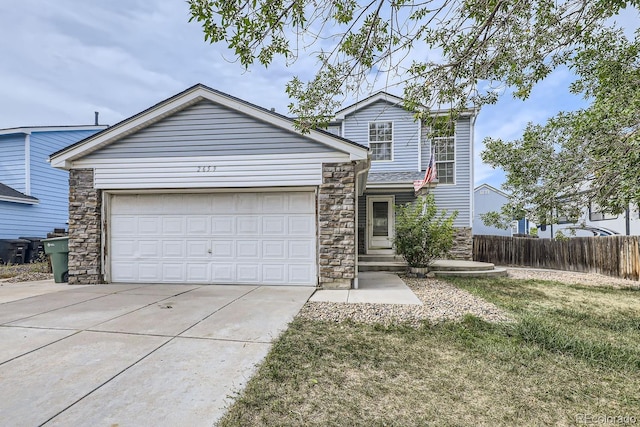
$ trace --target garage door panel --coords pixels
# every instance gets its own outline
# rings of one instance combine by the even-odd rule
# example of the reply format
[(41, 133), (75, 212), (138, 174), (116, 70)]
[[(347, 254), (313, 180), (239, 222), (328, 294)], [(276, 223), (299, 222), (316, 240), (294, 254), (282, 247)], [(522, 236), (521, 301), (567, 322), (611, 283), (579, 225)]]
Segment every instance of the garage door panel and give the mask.
[(137, 281), (138, 277), (137, 272), (138, 267), (137, 264), (131, 261), (113, 261), (112, 264), (112, 277), (113, 281), (120, 282), (133, 282)]
[(282, 240), (267, 240), (262, 242), (262, 258), (266, 260), (284, 260), (286, 253), (286, 243)]
[(224, 216), (216, 215), (211, 218), (211, 223), (212, 227), (211, 232), (214, 236), (215, 235), (231, 236), (235, 234), (235, 217), (231, 216)]
[(311, 265), (307, 264), (288, 264), (288, 280), (289, 284), (308, 284), (310, 279), (313, 280), (314, 274), (314, 269)]
[(216, 240), (211, 243), (212, 251), (212, 256), (215, 260), (215, 258), (228, 258), (230, 259), (235, 258), (235, 245), (233, 240)]
[(187, 273), (186, 281), (194, 283), (206, 283), (210, 281), (209, 274), (209, 264), (205, 262), (201, 263), (186, 263), (186, 275)]
[(286, 236), (286, 227), (287, 221), (285, 215), (272, 215), (268, 216), (262, 217), (262, 234), (270, 236)]
[(211, 234), (209, 221), (209, 217), (205, 215), (199, 216), (186, 216), (186, 234), (189, 236), (202, 237)]
[(236, 242), (236, 253), (237, 257), (244, 259), (249, 258), (257, 259), (261, 258), (260, 243), (258, 240), (240, 240)]
[(301, 260), (306, 260), (311, 261), (314, 259), (315, 253), (314, 241), (310, 239), (306, 240), (294, 240), (288, 241), (288, 256), (290, 259)]
[(236, 282), (234, 274), (235, 270), (235, 265), (232, 263), (222, 263), (218, 262), (213, 264), (211, 268), (212, 274), (211, 281), (214, 283), (232, 283)]
[(158, 262), (138, 262), (138, 269), (137, 280), (145, 282), (161, 282), (162, 278), (161, 273), (162, 273), (161, 264)]
[(166, 216), (162, 218), (162, 235), (176, 235), (181, 236), (185, 234), (185, 216)]
[(156, 236), (160, 234), (162, 230), (161, 223), (161, 218), (157, 216), (139, 216), (138, 221), (137, 234), (142, 235), (152, 235)]
[(262, 283), (281, 283), (286, 281), (286, 266), (282, 264), (262, 264)]
[(311, 236), (315, 234), (315, 224), (314, 219), (304, 215), (297, 215), (288, 217), (288, 234), (292, 235)]
[(272, 193), (270, 194), (265, 194), (262, 196), (263, 202), (262, 209), (262, 213), (270, 214), (271, 213), (278, 213), (287, 212), (288, 200), (287, 195), (280, 193)]
[(274, 192), (259, 193), (224, 193), (212, 194), (116, 195), (112, 197), (110, 224), (111, 280), (115, 282), (137, 282), (160, 283), (165, 282), (269, 284), (293, 284), (316, 285), (316, 236), (315, 195), (311, 192)]
[(111, 230), (114, 235), (126, 236), (135, 234), (137, 232), (138, 224), (138, 217), (131, 215), (112, 215), (111, 220)]
[(241, 236), (244, 235), (255, 235), (260, 234), (261, 227), (260, 226), (261, 224), (260, 217), (256, 216), (238, 216), (236, 219), (236, 234)]
[(260, 279), (260, 265), (257, 263), (243, 263), (236, 265), (236, 280), (241, 283), (259, 283)]
[(186, 277), (185, 272), (185, 264), (181, 262), (177, 262), (173, 263), (162, 263), (162, 281), (175, 282), (181, 282), (185, 281)]
[[(156, 239), (150, 240), (144, 239), (146, 240), (138, 240), (137, 250), (136, 252), (137, 256), (145, 258), (159, 258), (160, 256), (161, 241)], [(119, 255), (114, 252), (114, 257)]]
[(120, 258), (131, 259), (134, 255), (138, 242), (133, 239), (120, 239), (112, 241), (112, 253), (114, 257)]
[(210, 244), (209, 240), (192, 240), (190, 239), (186, 241), (186, 254), (189, 259), (199, 258), (206, 259), (210, 258), (209, 250)]
[(288, 194), (288, 207), (286, 212), (293, 213), (302, 213), (315, 214), (315, 202), (313, 193), (306, 193), (302, 192), (300, 193), (292, 193)]
[(162, 258), (185, 258), (185, 240), (163, 240), (162, 243)]

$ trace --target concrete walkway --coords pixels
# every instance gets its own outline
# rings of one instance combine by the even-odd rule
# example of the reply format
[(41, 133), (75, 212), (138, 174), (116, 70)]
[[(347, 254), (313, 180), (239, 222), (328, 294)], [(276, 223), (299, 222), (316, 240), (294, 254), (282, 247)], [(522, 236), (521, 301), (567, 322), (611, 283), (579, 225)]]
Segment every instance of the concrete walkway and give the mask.
[(381, 272), (360, 272), (358, 276), (359, 278), (359, 285), (358, 289), (343, 290), (319, 290), (311, 297), (309, 301), (314, 302), (332, 302), (355, 303), (390, 304), (399, 304), (422, 305), (422, 303), (406, 284), (395, 273)]
[(2, 425), (19, 426), (51, 425), (70, 426), (88, 425), (105, 426), (211, 426), (222, 416), (235, 393), (241, 390), (269, 351), (272, 342), (287, 326), (315, 289), (307, 287), (154, 285), (112, 285), (80, 286), (35, 284), (2, 284), (0, 292), (6, 302), (0, 305), (0, 418)]

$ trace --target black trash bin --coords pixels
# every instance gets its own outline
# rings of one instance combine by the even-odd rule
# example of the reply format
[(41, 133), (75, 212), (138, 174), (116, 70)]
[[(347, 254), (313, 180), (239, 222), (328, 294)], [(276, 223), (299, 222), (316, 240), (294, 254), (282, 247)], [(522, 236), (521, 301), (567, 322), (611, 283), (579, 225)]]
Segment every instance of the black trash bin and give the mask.
[(43, 237), (24, 237), (20, 236), (19, 239), (29, 240), (28, 251), (25, 260), (26, 263), (31, 263), (39, 261), (46, 261), (44, 251), (44, 244), (42, 243)]
[(0, 239), (0, 263), (7, 264), (21, 264), (25, 263), (28, 250), (29, 242), (28, 240), (20, 239)]

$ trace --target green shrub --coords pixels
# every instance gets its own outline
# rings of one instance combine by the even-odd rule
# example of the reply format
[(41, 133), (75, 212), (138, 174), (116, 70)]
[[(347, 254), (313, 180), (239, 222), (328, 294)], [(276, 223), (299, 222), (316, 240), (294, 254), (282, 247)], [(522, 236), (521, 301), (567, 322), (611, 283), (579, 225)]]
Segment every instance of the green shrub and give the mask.
[(394, 241), (397, 254), (402, 256), (411, 267), (423, 268), (428, 266), (435, 259), (441, 257), (449, 251), (453, 245), (454, 231), (453, 224), (458, 212), (454, 211), (448, 218), (446, 210), (438, 213), (433, 194), (418, 198), (415, 202), (396, 208), (396, 235)]

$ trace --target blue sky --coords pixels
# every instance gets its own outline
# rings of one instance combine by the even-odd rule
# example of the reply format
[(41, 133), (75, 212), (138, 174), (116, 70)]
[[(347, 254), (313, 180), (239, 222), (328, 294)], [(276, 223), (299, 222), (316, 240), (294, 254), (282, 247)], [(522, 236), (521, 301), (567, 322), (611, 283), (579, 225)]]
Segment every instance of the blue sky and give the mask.
[[(257, 65), (247, 73), (223, 47), (206, 44), (199, 24), (188, 22), (189, 12), (187, 2), (170, 0), (111, 0), (107, 2), (72, 0), (43, 1), (39, 0), (3, 0), (0, 10), (0, 128), (43, 125), (93, 124), (94, 111), (100, 111), (100, 123), (113, 124), (132, 115), (197, 83), (201, 83), (287, 115), (289, 100), (284, 91), (286, 82), (295, 75), (308, 79), (315, 65), (314, 57), (300, 58), (291, 68), (278, 61), (267, 69)], [(503, 180), (503, 174), (483, 164), (479, 157), (483, 139), (488, 136), (509, 139), (519, 138), (527, 122), (542, 122), (562, 110), (571, 110), (584, 106), (584, 101), (568, 93), (567, 87), (573, 78), (568, 70), (560, 69), (535, 88), (528, 101), (515, 100), (507, 94), (495, 105), (483, 107), (476, 123), (475, 144), (475, 184), (486, 182), (497, 187)], [(632, 10), (615, 19), (630, 32), (637, 29), (640, 22), (637, 11)], [(391, 91), (401, 96), (400, 89)]]

